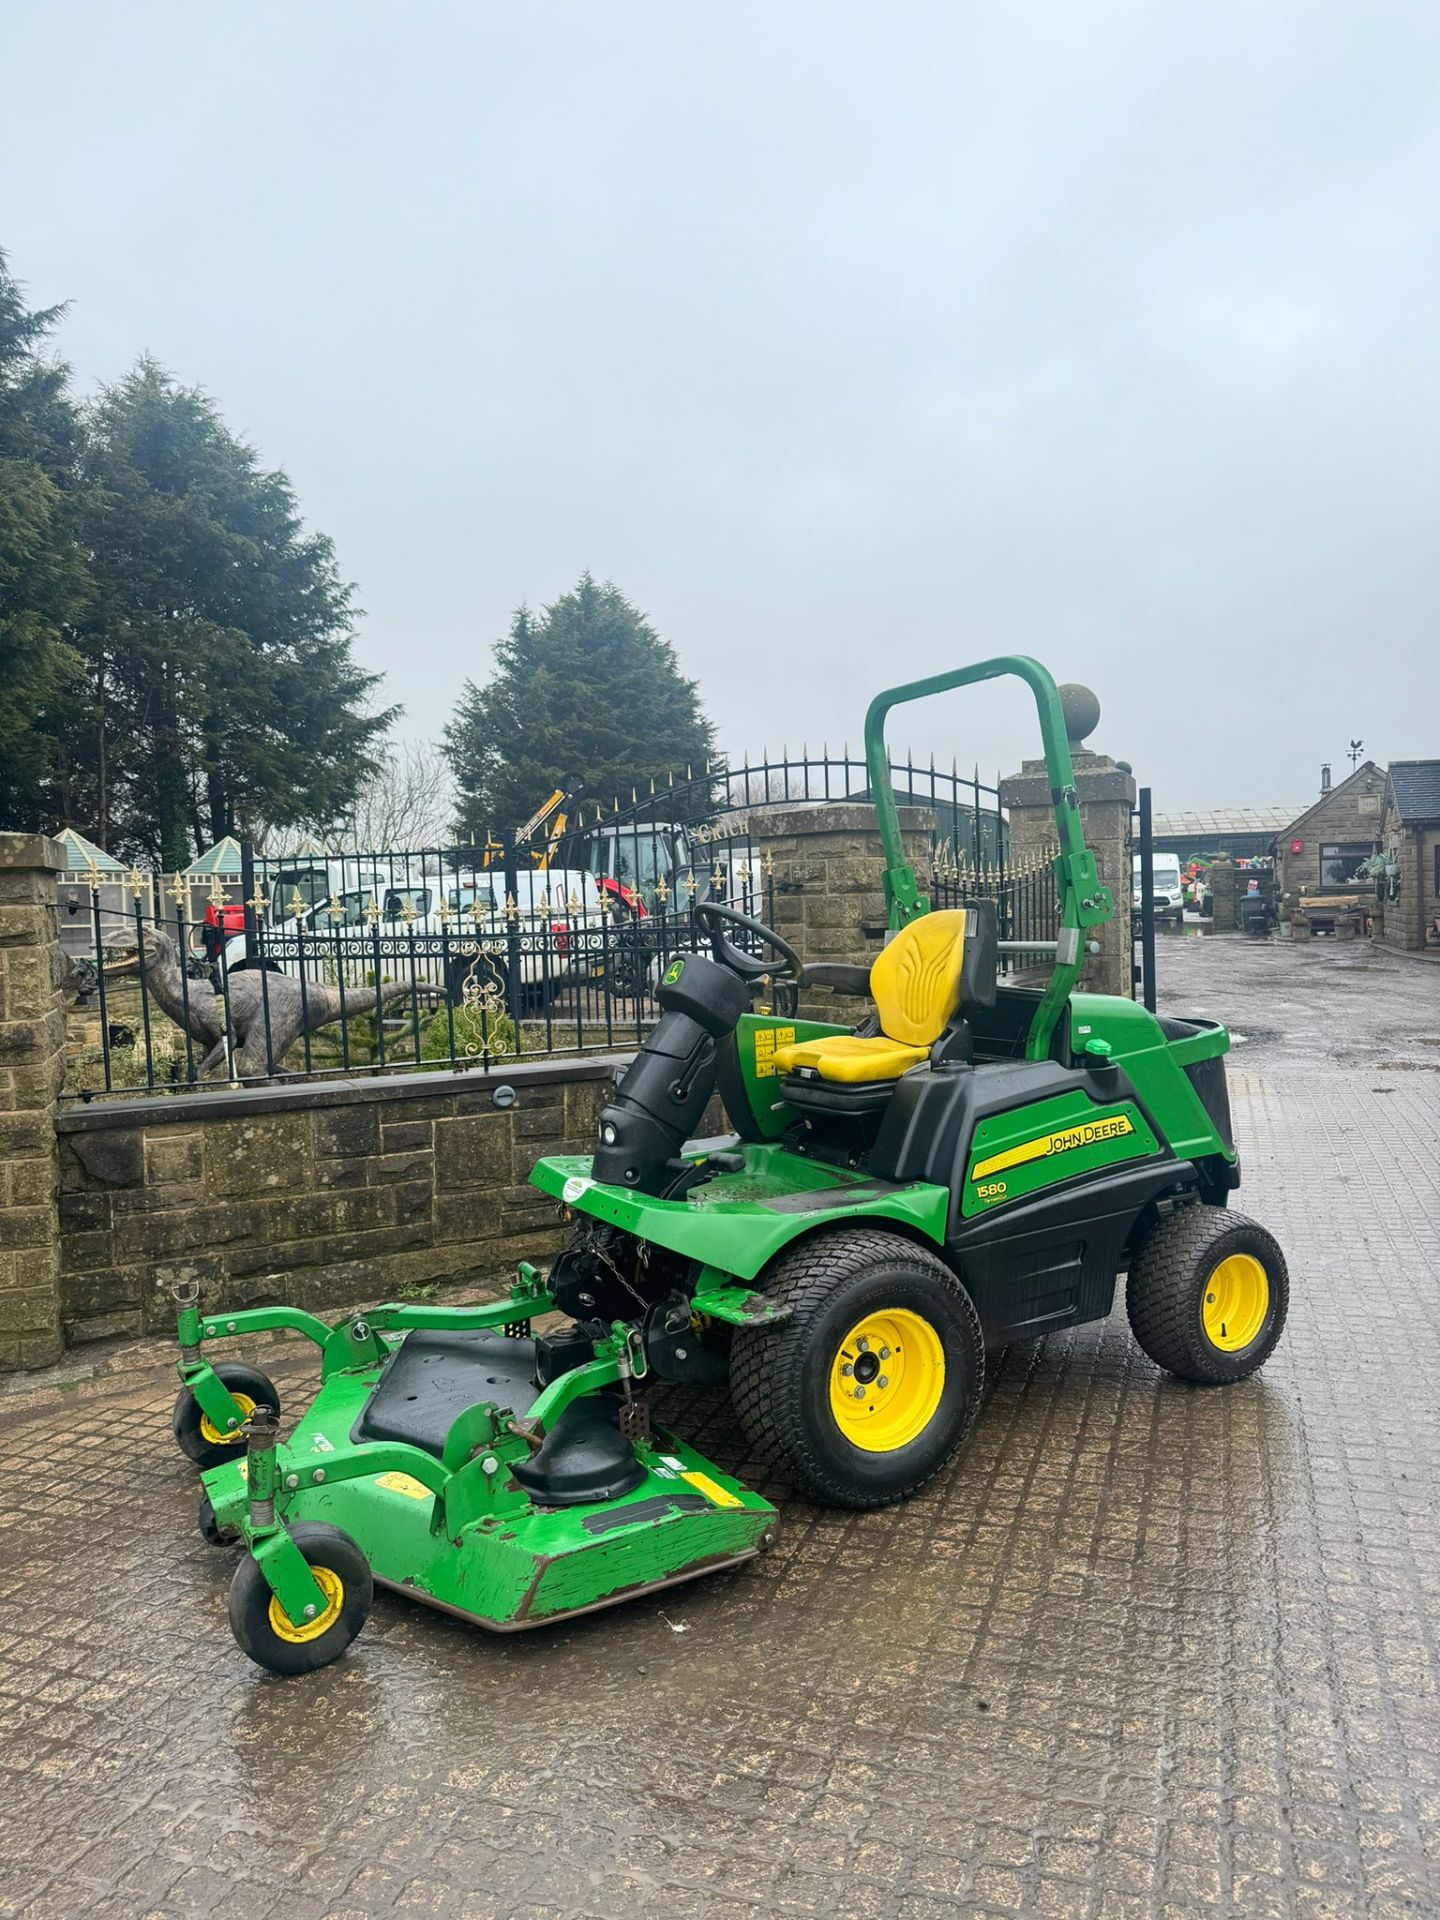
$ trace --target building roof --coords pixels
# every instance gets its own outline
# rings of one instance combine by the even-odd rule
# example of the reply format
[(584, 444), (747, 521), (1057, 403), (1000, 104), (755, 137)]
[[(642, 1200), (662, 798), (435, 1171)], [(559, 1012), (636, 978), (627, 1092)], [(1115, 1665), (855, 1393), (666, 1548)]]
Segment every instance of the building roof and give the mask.
[(1392, 762), (1388, 769), (1390, 788), (1397, 814), (1402, 822), (1440, 820), (1440, 759)]
[(122, 864), (72, 827), (66, 826), (53, 836), (65, 849), (67, 872), (84, 871), (92, 867), (103, 872), (120, 874), (125, 871)]
[(241, 871), (241, 851), (238, 841), (231, 836), (225, 836), (203, 853), (183, 870), (183, 878), (208, 877), (214, 875), (239, 875)]
[(1312, 817), (1318, 810), (1343, 793), (1353, 784), (1367, 777), (1384, 779), (1382, 771), (1374, 761), (1367, 760), (1354, 767), (1353, 772), (1321, 794), (1300, 814), (1284, 825), (1279, 831), (1283, 833), (1294, 833)]
[(1190, 837), (1200, 841), (1213, 835), (1252, 833), (1270, 835), (1283, 831), (1294, 817), (1294, 809), (1287, 807), (1265, 807), (1261, 808), (1225, 808), (1153, 816), (1151, 833), (1156, 837)]

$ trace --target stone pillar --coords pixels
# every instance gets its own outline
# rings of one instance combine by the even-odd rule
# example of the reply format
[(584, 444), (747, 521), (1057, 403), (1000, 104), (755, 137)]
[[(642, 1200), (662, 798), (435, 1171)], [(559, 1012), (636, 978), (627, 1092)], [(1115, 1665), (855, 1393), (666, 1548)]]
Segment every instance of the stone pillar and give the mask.
[[(882, 883), (884, 860), (873, 808), (867, 803), (853, 802), (787, 807), (754, 815), (753, 824), (762, 845), (767, 874), (766, 897), (774, 926), (807, 962), (830, 961), (869, 965), (882, 946), (888, 925)], [(930, 808), (901, 807), (899, 816), (906, 859), (914, 869), (921, 891), (928, 889), (935, 814)], [(803, 1016), (851, 1025), (863, 1016), (868, 1003), (824, 992), (803, 995), (800, 1010)]]
[(1208, 872), (1212, 898), (1212, 931), (1217, 934), (1237, 931), (1239, 926), (1238, 898), (1243, 889), (1241, 873), (1226, 853), (1213, 862)]
[(62, 1351), (59, 1304), (58, 1148), (54, 1122), (57, 1097), (63, 1080), (65, 1031), (56, 918), (56, 878), (64, 863), (61, 847), (45, 837), (0, 832), (0, 1367), (36, 1367), (54, 1362)]
[[(1095, 855), (1100, 881), (1111, 889), (1115, 911), (1111, 921), (1090, 931), (1086, 937), (1099, 942), (1100, 952), (1085, 958), (1080, 985), (1088, 990), (1130, 997), (1132, 987), (1133, 949), (1131, 930), (1132, 851), (1131, 815), (1138, 790), (1128, 767), (1082, 745), (1100, 719), (1099, 701), (1087, 688), (1071, 684), (1059, 689), (1074, 767), (1085, 843)], [(1043, 758), (1024, 761), (1019, 772), (1002, 779), (998, 795), (1009, 816), (1010, 856), (1017, 866), (1057, 847), (1049, 778)]]

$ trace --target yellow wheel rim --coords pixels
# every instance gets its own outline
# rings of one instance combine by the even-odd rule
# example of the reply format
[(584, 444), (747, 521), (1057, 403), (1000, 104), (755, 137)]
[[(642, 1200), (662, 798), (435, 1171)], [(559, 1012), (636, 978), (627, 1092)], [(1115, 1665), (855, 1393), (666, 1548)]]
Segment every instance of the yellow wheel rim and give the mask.
[[(206, 1443), (224, 1445), (238, 1444), (244, 1438), (239, 1425), (232, 1431), (221, 1431), (202, 1413), (200, 1424), (200, 1435)], [(240, 1392), (232, 1392), (232, 1396), (241, 1412), (241, 1425), (254, 1409), (256, 1402), (249, 1396)]]
[(1268, 1278), (1261, 1262), (1249, 1254), (1233, 1254), (1217, 1264), (1207, 1280), (1203, 1305), (1203, 1327), (1208, 1342), (1220, 1351), (1235, 1352), (1247, 1347), (1259, 1336), (1268, 1312), (1270, 1296)]
[(329, 1629), (339, 1617), (343, 1605), (344, 1591), (342, 1578), (324, 1566), (312, 1566), (310, 1570), (326, 1599), (326, 1607), (315, 1618), (297, 1627), (289, 1620), (273, 1593), (270, 1599), (268, 1613), (270, 1627), (281, 1640), (291, 1644), (301, 1644), (315, 1640)]
[(903, 1308), (869, 1314), (852, 1327), (834, 1355), (830, 1376), (830, 1408), (838, 1429), (853, 1444), (864, 1451), (889, 1452), (907, 1445), (924, 1431), (937, 1410), (944, 1388), (945, 1364), (942, 1342), (934, 1328), (919, 1315)]

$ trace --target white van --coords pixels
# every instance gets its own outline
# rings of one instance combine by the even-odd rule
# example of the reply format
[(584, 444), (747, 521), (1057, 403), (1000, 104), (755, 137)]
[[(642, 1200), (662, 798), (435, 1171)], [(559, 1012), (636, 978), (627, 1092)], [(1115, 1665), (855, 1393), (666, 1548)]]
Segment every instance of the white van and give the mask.
[[(1157, 851), (1152, 856), (1152, 897), (1156, 919), (1169, 919), (1179, 924), (1183, 918), (1184, 894), (1179, 856), (1172, 852)], [(1132, 910), (1138, 912), (1144, 904), (1141, 886), (1141, 857), (1137, 854), (1133, 857)]]

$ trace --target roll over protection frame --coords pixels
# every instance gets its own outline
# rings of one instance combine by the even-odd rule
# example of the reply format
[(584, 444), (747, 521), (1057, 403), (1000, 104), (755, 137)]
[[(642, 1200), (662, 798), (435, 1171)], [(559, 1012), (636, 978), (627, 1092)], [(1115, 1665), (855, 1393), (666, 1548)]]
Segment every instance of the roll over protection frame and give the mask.
[(919, 891), (913, 868), (906, 862), (885, 741), (885, 720), (893, 707), (960, 687), (1007, 676), (1023, 679), (1035, 698), (1059, 847), (1054, 867), (1060, 911), (1054, 966), (1026, 1038), (1025, 1058), (1034, 1061), (1047, 1059), (1058, 1020), (1080, 975), (1084, 931), (1114, 917), (1111, 891), (1100, 884), (1094, 855), (1085, 847), (1071, 755), (1058, 690), (1049, 672), (1029, 656), (1001, 656), (880, 692), (870, 703), (865, 722), (866, 760), (885, 862), (883, 884), (890, 930), (894, 931), (929, 910), (929, 900)]

